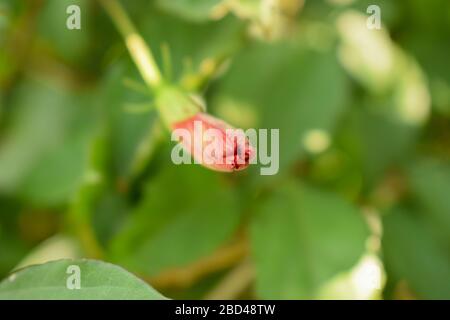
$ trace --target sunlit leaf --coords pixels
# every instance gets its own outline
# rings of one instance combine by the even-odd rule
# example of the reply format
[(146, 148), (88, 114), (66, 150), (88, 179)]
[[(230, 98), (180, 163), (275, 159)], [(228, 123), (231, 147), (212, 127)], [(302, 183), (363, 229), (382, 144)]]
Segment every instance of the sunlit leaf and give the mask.
[(272, 197), (260, 203), (259, 208), (254, 217), (251, 228), (253, 255), (256, 266), (257, 278), (256, 290), (260, 298), (269, 299), (309, 299), (317, 297), (319, 288), (334, 276), (341, 272), (348, 270), (355, 265), (364, 252), (365, 244), (368, 234), (368, 229), (359, 211), (345, 201), (334, 194), (318, 190), (293, 182), (277, 189)]

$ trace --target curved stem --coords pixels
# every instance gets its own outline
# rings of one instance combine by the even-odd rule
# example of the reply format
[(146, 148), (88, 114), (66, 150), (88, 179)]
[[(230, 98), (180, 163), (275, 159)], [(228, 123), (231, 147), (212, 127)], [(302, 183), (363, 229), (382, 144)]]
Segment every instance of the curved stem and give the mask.
[(161, 82), (161, 73), (155, 61), (150, 49), (137, 31), (121, 5), (117, 0), (99, 0), (99, 1), (107, 12), (111, 18), (124, 39), (129, 52), (133, 60), (147, 85), (152, 88), (157, 87)]

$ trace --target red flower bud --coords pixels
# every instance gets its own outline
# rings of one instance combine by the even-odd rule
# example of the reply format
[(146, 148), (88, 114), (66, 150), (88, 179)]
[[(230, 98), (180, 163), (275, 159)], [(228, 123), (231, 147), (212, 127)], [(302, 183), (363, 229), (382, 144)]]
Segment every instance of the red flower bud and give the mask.
[(180, 142), (183, 148), (191, 154), (195, 162), (213, 170), (228, 172), (245, 169), (248, 166), (255, 153), (247, 138), (242, 130), (234, 128), (226, 123), (207, 114), (202, 112), (203, 106), (195, 99), (182, 89), (175, 86), (162, 84), (158, 89), (156, 99), (156, 105), (164, 124), (169, 128)]
[(187, 150), (193, 157), (195, 162), (213, 170), (226, 172), (230, 172), (245, 169), (253, 157), (255, 152), (244, 132), (240, 129), (236, 129), (224, 122), (205, 113), (199, 112), (193, 116), (181, 121), (172, 124), (172, 129), (177, 131), (180, 142), (185, 150)]

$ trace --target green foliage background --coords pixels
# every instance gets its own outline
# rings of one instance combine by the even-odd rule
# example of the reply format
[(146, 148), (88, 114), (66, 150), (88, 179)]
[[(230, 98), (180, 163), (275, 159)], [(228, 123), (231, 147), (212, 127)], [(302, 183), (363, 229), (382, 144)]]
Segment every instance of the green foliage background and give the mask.
[[(31, 1), (0, 0), (0, 266), (0, 298), (161, 298), (154, 290), (119, 267), (85, 259), (72, 261), (82, 267), (82, 284), (95, 290), (68, 294), (64, 289), (67, 260), (31, 267), (7, 279), (8, 273), (18, 268), (64, 258), (88, 258), (113, 263), (133, 273), (170, 298), (357, 299), (450, 299), (450, 90), (450, 4), (447, 0), (367, 1), (284, 0), (269, 11), (262, 0), (143, 0), (123, 1), (124, 7), (153, 52), (167, 79), (205, 98), (209, 112), (240, 128), (280, 128), (280, 172), (274, 176), (260, 176), (258, 164), (242, 172), (230, 174), (213, 172), (198, 166), (175, 166), (170, 159), (171, 142), (152, 107), (153, 93), (147, 90), (115, 27), (96, 0), (53, 0)], [(82, 7), (82, 30), (66, 29), (66, 7), (72, 3)], [(374, 3), (381, 7), (383, 30), (366, 29), (367, 7)]]

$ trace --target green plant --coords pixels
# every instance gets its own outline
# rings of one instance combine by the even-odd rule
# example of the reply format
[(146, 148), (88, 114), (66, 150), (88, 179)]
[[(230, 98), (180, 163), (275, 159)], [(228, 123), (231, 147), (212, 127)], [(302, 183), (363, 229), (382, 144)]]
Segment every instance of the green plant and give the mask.
[[(7, 0), (0, 5), (0, 274), (0, 298), (182, 298), (345, 299), (450, 298), (450, 288), (444, 280), (450, 278), (449, 200), (449, 149), (450, 71), (448, 60), (448, 0), (394, 2), (381, 0), (382, 30), (366, 29), (368, 0), (351, 2), (282, 0), (274, 11), (264, 1), (250, 0), (153, 0), (122, 1), (123, 9), (117, 1), (57, 0), (26, 2)], [(239, 172), (215, 172), (196, 165), (173, 165), (169, 132), (173, 124), (190, 117), (203, 116), (204, 111), (239, 128), (280, 129), (280, 172), (272, 176), (260, 176), (259, 163)], [(66, 6), (75, 4), (82, 8), (82, 30), (65, 29)], [(66, 287), (72, 265), (81, 268), (81, 290)], [(162, 293), (157, 293), (140, 278)]]

